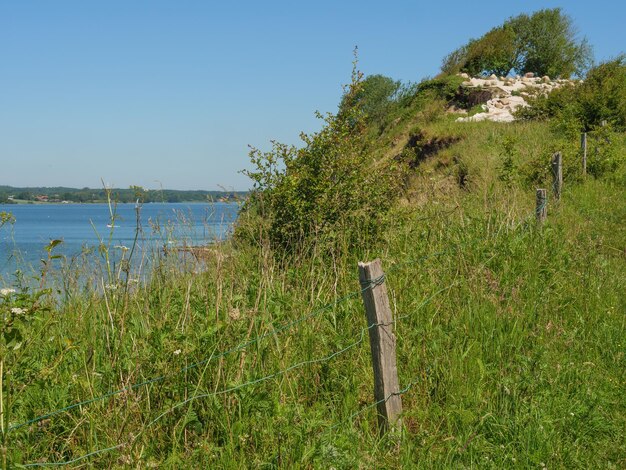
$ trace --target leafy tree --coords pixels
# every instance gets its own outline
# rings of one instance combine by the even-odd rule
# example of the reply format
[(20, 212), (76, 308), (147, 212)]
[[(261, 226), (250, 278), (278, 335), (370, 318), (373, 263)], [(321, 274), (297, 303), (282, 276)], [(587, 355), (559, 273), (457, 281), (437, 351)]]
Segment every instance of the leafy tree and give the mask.
[(591, 50), (586, 40), (577, 41), (575, 28), (570, 17), (562, 13), (561, 8), (539, 10), (530, 16), (523, 14), (507, 22), (515, 33), (518, 51), (518, 63), (515, 68), (521, 73), (532, 72), (540, 75), (559, 76), (568, 77), (575, 74), (581, 77), (591, 64)]
[(493, 29), (479, 39), (472, 39), (465, 45), (445, 57), (442, 66), (442, 71), (451, 74), (465, 72), (471, 75), (477, 75), (482, 73), (502, 75), (506, 75), (517, 65), (517, 48), (514, 31), (507, 24)]
[(570, 17), (562, 13), (560, 8), (540, 10), (530, 15), (523, 14), (510, 18), (502, 25), (493, 29), (478, 39), (472, 39), (465, 45), (446, 56), (442, 64), (442, 72), (449, 74), (464, 72), (474, 75), (495, 73), (499, 75), (506, 75), (512, 71), (522, 74), (530, 72), (540, 75), (568, 77), (575, 74), (581, 77), (590, 66), (592, 54), (586, 39), (577, 40), (574, 26)]

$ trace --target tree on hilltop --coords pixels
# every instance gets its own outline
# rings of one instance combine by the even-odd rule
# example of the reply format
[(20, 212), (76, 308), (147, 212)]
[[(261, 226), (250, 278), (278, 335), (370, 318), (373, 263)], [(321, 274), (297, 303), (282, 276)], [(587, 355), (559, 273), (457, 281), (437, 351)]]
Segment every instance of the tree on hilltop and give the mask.
[(506, 75), (513, 71), (522, 74), (529, 72), (556, 77), (582, 76), (592, 63), (592, 53), (586, 39), (578, 40), (572, 19), (559, 8), (539, 10), (531, 15), (523, 14), (508, 19), (504, 24), (493, 29), (478, 39), (473, 39), (444, 58), (442, 65), (442, 72), (448, 74), (465, 72), (471, 75), (490, 74)]

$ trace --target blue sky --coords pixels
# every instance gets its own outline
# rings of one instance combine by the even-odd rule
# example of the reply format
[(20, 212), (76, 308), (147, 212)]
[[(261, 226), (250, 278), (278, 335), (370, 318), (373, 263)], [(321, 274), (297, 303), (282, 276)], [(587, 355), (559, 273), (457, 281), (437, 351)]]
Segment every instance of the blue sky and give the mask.
[(125, 188), (132, 184), (151, 188), (198, 189), (248, 189), (249, 180), (237, 172), (248, 165), (248, 144), (267, 150), (270, 139), (297, 144), (300, 131), (310, 132), (320, 128), (313, 111), (335, 111), (344, 84), (350, 79), (353, 46), (359, 45), (359, 69), (368, 74), (380, 73), (405, 81), (416, 81), (436, 74), (443, 56), (472, 37), (477, 37), (511, 16), (544, 8), (562, 7), (593, 47), (597, 61), (625, 52), (624, 31), (626, 3), (614, 1), (577, 2), (470, 2), (466, 1), (410, 2), (324, 1), (294, 2), (238, 2), (133, 0), (68, 1), (0, 0), (0, 185), (98, 187), (102, 180), (108, 185)]

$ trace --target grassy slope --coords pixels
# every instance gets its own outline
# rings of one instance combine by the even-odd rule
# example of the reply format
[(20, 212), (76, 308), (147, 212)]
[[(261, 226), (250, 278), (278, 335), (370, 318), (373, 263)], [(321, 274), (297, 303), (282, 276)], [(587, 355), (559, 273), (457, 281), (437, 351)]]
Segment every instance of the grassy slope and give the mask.
[[(8, 456), (15, 462), (61, 461), (122, 444), (119, 448), (92, 456), (73, 465), (210, 468), (391, 468), (480, 466), (497, 468), (626, 466), (626, 387), (626, 233), (626, 189), (606, 181), (567, 182), (561, 204), (550, 204), (548, 223), (539, 231), (533, 224), (534, 187), (520, 176), (555, 144), (545, 124), (455, 124), (450, 118), (418, 119), (410, 114), (379, 137), (381, 158), (390, 158), (417, 126), (430, 135), (459, 135), (464, 139), (422, 163), (413, 178), (409, 204), (402, 204), (389, 220), (385, 242), (343, 259), (325, 261), (320, 257), (287, 265), (279, 264), (263, 246), (247, 248), (226, 245), (209, 262), (209, 270), (201, 275), (188, 275), (165, 263), (150, 284), (125, 301), (122, 293), (111, 293), (108, 304), (88, 293), (74, 295), (66, 306), (38, 320), (32, 340), (10, 374), (11, 423), (19, 423), (51, 410), (159, 375), (166, 378), (7, 433)], [(383, 261), (397, 326), (400, 383), (413, 386), (403, 396), (405, 415), (402, 436), (378, 437), (372, 401), (372, 372), (355, 262), (380, 256)], [(512, 140), (518, 170), (514, 182), (507, 188), (497, 177), (505, 139)], [(346, 348), (344, 353), (325, 361), (308, 363), (256, 384), (191, 401), (162, 416), (170, 407), (198, 394), (208, 395), (276, 373), (296, 364), (327, 357)], [(244, 349), (220, 358), (213, 356), (258, 335), (267, 335)], [(457, 186), (460, 161), (469, 178), (465, 190)], [(310, 313), (315, 314), (285, 331), (277, 328)], [(209, 362), (175, 373), (189, 365), (210, 358)]]

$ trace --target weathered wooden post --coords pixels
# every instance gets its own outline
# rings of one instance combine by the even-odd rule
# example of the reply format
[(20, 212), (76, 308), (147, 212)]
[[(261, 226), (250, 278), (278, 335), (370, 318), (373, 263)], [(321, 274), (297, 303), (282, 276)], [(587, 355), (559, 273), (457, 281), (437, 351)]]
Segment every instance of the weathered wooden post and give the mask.
[(544, 223), (547, 217), (547, 190), (538, 188), (536, 191), (536, 219), (538, 224), (541, 225)]
[(562, 156), (561, 152), (556, 152), (553, 156), (551, 164), (552, 173), (553, 177), (553, 188), (554, 196), (557, 201), (560, 199), (563, 181), (562, 166)]
[(587, 134), (588, 133), (584, 132), (581, 135), (581, 139), (582, 161), (582, 172), (583, 176), (586, 176), (587, 164)]
[(358, 263), (360, 281), (362, 288), (362, 296), (366, 312), (372, 358), (374, 377), (374, 394), (377, 405), (379, 428), (382, 432), (401, 427), (399, 417), (402, 411), (402, 405), (397, 374), (396, 353), (396, 340), (393, 330), (393, 321), (385, 283), (385, 279), (380, 258), (368, 263)]

